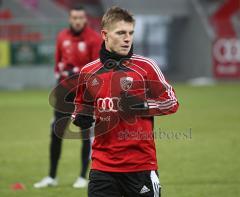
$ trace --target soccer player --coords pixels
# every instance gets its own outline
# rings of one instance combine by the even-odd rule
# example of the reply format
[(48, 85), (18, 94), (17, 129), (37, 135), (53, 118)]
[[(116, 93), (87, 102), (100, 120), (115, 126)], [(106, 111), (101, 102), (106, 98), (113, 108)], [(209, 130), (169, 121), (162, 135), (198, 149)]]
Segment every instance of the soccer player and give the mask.
[[(99, 50), (101, 46), (102, 40), (99, 34), (92, 29), (87, 24), (87, 20), (86, 13), (83, 7), (79, 6), (72, 8), (69, 13), (69, 19), (70, 27), (61, 31), (58, 35), (56, 44), (55, 69), (55, 74), (58, 84), (54, 91), (55, 102), (54, 107), (54, 119), (52, 123), (51, 130), (50, 155), (50, 164), (49, 175), (41, 180), (40, 182), (34, 184), (34, 188), (41, 188), (49, 186), (56, 186), (58, 183), (56, 178), (58, 165), (61, 153), (62, 141), (63, 136), (74, 108), (73, 101), (75, 97), (75, 90), (73, 90), (74, 83), (77, 84), (77, 77), (75, 81), (71, 76), (76, 75), (83, 66), (99, 57)], [(74, 188), (79, 188), (86, 187), (88, 182), (86, 178), (86, 175), (89, 163), (90, 146), (90, 139), (86, 140), (82, 140), (81, 162), (82, 166), (81, 172), (75, 183), (73, 185)], [(71, 78), (71, 80), (67, 79)]]
[(158, 115), (164, 115), (175, 113), (178, 108), (178, 103), (172, 86), (167, 83), (162, 73), (157, 65), (153, 60), (139, 55), (133, 54), (133, 39), (135, 20), (130, 12), (119, 7), (111, 7), (104, 15), (102, 19), (102, 27), (101, 34), (104, 42), (100, 51), (100, 58), (88, 64), (81, 69), (80, 73), (75, 101), (75, 110), (72, 116), (73, 123), (82, 128), (83, 133), (95, 122), (94, 130), (95, 136), (92, 148), (92, 164), (89, 176), (88, 197), (136, 197), (140, 196), (155, 197), (161, 195), (161, 188), (157, 170), (158, 169), (153, 132), (154, 121), (153, 116)]

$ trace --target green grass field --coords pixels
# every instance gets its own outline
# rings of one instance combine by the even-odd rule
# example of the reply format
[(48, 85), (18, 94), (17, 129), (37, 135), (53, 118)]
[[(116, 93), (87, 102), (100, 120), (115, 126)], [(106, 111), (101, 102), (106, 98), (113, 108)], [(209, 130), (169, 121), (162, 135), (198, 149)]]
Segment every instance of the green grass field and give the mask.
[[(193, 87), (185, 85), (175, 85), (180, 104), (179, 111), (174, 115), (156, 118), (156, 127), (168, 133), (175, 132), (188, 133), (191, 128), (191, 137), (178, 139), (160, 138), (156, 140), (161, 182), (163, 189), (162, 193), (164, 197), (224, 197), (228, 196), (235, 197), (240, 197), (240, 84), (221, 84), (216, 86), (204, 87)], [(32, 184), (48, 174), (48, 163), (49, 127), (52, 115), (52, 110), (48, 103), (48, 97), (49, 91), (21, 91), (13, 92), (1, 91), (0, 97), (0, 197), (11, 196), (66, 196), (70, 197), (75, 196), (86, 197), (87, 193), (85, 189), (72, 189), (71, 185), (77, 177), (79, 173), (80, 142), (77, 140), (64, 140), (63, 153), (58, 172), (59, 186), (54, 188), (49, 188), (37, 190), (32, 187)], [(11, 191), (10, 185), (17, 182), (23, 183), (26, 187), (25, 190)]]

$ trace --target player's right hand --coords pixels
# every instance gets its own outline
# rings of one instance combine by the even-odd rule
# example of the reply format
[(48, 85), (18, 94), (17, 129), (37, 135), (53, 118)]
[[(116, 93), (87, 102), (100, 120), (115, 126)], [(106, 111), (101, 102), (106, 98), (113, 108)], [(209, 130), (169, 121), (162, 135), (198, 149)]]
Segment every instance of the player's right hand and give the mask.
[(80, 114), (76, 115), (73, 119), (73, 124), (81, 128), (82, 130), (89, 129), (92, 125), (94, 121), (93, 117), (91, 116), (81, 115)]

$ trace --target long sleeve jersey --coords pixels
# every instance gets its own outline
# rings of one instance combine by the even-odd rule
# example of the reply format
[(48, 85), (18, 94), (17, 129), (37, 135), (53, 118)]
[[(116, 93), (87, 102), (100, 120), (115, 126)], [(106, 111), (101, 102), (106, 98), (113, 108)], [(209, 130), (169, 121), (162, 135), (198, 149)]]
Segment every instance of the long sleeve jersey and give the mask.
[(96, 32), (86, 25), (79, 35), (74, 35), (69, 28), (63, 30), (58, 34), (56, 44), (55, 61), (55, 65), (54, 70), (55, 76), (61, 83), (65, 87), (69, 88), (68, 79), (70, 74), (76, 74), (80, 71), (83, 66), (92, 61), (97, 59), (99, 56), (99, 51), (101, 44), (102, 40), (97, 32)]
[[(95, 118), (95, 129), (94, 127), (95, 136), (92, 148), (92, 169), (113, 172), (133, 172), (147, 170), (155, 170), (158, 168), (157, 164), (155, 142), (154, 143), (153, 129), (154, 121), (153, 116), (158, 115), (165, 115), (173, 113), (177, 111), (179, 105), (172, 87), (165, 79), (157, 64), (153, 60), (137, 55), (133, 55), (132, 57), (123, 61), (117, 66), (112, 68), (102, 64), (99, 59), (96, 60), (83, 67), (80, 73), (78, 89), (75, 100), (75, 110), (73, 118), (78, 114), (87, 115), (93, 115)], [(138, 107), (140, 103), (144, 103), (143, 107)], [(125, 110), (128, 103), (128, 110)]]

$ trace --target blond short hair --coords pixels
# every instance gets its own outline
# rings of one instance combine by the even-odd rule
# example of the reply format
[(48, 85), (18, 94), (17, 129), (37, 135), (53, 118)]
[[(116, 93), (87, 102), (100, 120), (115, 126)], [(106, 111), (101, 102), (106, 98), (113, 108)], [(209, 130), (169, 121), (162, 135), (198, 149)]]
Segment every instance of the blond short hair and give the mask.
[(117, 22), (122, 21), (122, 20), (126, 22), (135, 24), (135, 20), (132, 13), (131, 13), (127, 10), (116, 6), (112, 6), (114, 7), (109, 8), (104, 15), (102, 19), (101, 26), (102, 29), (109, 28), (109, 26)]

